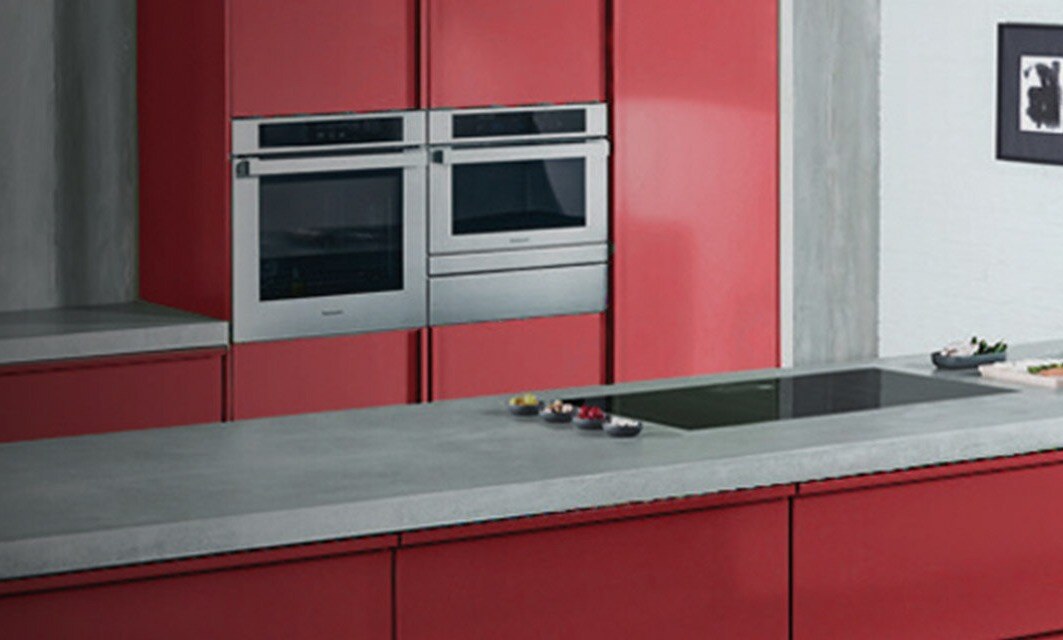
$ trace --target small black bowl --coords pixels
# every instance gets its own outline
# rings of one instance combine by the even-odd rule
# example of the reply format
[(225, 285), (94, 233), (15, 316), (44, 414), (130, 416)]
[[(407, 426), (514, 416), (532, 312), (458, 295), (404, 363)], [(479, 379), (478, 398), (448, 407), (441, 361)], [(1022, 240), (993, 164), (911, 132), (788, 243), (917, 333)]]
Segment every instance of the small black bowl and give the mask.
[(968, 356), (950, 356), (937, 352), (931, 353), (931, 359), (936, 368), (953, 370), (968, 369), (976, 368), (981, 365), (1004, 361), (1007, 359), (1007, 351)]
[(546, 422), (555, 423), (567, 423), (572, 421), (575, 412), (561, 413), (563, 412), (555, 412), (544, 408), (538, 413)]
[(579, 418), (577, 414), (573, 421), (576, 427), (582, 430), (601, 430), (603, 425), (603, 419), (587, 419)]
[(516, 405), (507, 402), (507, 407), (510, 413), (516, 416), (534, 416), (538, 414), (542, 406), (542, 402), (532, 405)]

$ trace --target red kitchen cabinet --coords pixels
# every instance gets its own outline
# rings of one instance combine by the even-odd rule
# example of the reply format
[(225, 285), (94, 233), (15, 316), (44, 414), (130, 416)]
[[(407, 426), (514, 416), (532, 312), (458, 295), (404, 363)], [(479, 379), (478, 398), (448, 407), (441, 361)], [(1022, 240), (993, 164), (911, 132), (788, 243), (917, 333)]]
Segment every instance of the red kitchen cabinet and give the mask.
[(232, 418), (240, 419), (417, 402), (420, 375), (418, 331), (396, 331), (378, 333), (272, 342), (235, 344), (232, 349)]
[[(93, 572), (58, 577), (52, 581), (81, 583), (38, 591), (34, 584), (48, 579), (0, 583), (0, 599), (0, 613), (4, 637), (46, 639), (82, 638), (86, 639), (149, 638), (159, 640), (201, 638), (287, 639), (292, 638), (356, 638), (362, 640), (388, 640), (392, 639), (391, 551), (387, 550), (286, 561), (261, 560), (262, 556), (285, 555), (284, 550), (241, 554)], [(226, 564), (230, 558), (239, 558), (240, 565), (216, 571), (211, 565)], [(150, 577), (123, 578), (122, 573), (158, 574)]]
[(431, 329), (431, 352), (430, 363), (432, 398), (440, 400), (483, 395), (510, 393), (528, 390), (596, 385), (605, 383), (605, 318), (599, 314), (578, 315), (436, 327)]
[(224, 418), (224, 349), (207, 349), (12, 366), (0, 368), (0, 442), (81, 435), (135, 429), (218, 422)]
[(428, 86), (431, 107), (458, 107), (601, 101), (605, 99), (606, 17), (606, 0), (428, 0)]
[(777, 366), (778, 357), (778, 107), (777, 0), (673, 0), (665, 3), (636, 0), (614, 1), (613, 143), (614, 263), (612, 287), (614, 298), (614, 378), (618, 382)]
[(396, 604), (397, 636), (405, 640), (457, 638), (580, 638), (585, 640), (625, 638), (788, 638), (788, 503), (784, 498), (765, 502), (519, 533), (411, 546), (404, 536), (396, 557)]
[(857, 479), (848, 490), (844, 480), (802, 486), (793, 513), (793, 593), (794, 639), (845, 637), (959, 639), (1019, 637), (1063, 629), (1063, 515), (1058, 508), (1060, 488), (1063, 484), (1063, 465), (1052, 464), (939, 479), (923, 479), (929, 472), (878, 475), (879, 481), (916, 480), (907, 484), (875, 487), (866, 479)]
[(226, 3), (220, 0), (142, 0), (137, 3), (137, 67), (139, 199), (139, 295), (144, 300), (220, 319), (229, 319), (231, 298), (229, 120)]
[(276, 115), (405, 109), (417, 107), (417, 0), (231, 0), (232, 111), (234, 116)]

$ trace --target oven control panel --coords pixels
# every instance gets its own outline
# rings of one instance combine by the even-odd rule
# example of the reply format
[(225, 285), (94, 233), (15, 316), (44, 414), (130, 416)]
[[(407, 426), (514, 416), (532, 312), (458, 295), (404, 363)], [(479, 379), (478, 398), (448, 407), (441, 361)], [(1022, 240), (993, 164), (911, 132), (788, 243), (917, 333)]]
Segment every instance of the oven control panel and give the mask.
[(346, 145), (364, 143), (402, 142), (404, 133), (402, 117), (380, 117), (382, 118), (335, 119), (259, 125), (259, 145), (264, 148), (333, 145)]

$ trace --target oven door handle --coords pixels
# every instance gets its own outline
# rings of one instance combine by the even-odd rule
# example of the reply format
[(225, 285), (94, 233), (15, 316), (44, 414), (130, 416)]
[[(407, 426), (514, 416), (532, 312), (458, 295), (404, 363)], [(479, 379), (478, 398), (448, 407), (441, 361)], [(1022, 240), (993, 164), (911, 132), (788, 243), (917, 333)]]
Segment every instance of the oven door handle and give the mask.
[(608, 140), (593, 140), (579, 143), (510, 146), (479, 148), (445, 148), (432, 150), (432, 160), (437, 164), (448, 165), (468, 163), (499, 162), (529, 160), (544, 160), (581, 157), (598, 158), (609, 157), (610, 147)]
[(373, 154), (361, 156), (346, 156), (278, 159), (247, 159), (237, 162), (237, 176), (246, 177), (308, 173), (330, 173), (348, 171), (388, 169), (424, 166), (427, 162), (427, 152), (418, 149), (386, 154)]

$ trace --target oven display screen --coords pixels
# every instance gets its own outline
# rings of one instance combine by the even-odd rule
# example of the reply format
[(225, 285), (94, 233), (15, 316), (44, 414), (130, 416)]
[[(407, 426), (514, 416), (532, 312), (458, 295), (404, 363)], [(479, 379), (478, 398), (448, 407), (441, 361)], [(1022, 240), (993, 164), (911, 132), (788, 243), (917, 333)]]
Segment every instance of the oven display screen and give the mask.
[(568, 110), (534, 111), (503, 113), (489, 113), (457, 115), (453, 118), (453, 137), (459, 139), (550, 134), (576, 134), (585, 132), (587, 127), (585, 109), (572, 109)]

